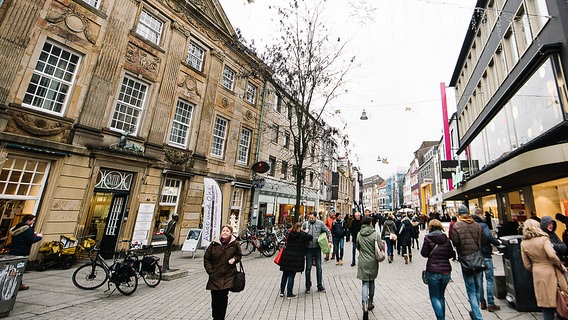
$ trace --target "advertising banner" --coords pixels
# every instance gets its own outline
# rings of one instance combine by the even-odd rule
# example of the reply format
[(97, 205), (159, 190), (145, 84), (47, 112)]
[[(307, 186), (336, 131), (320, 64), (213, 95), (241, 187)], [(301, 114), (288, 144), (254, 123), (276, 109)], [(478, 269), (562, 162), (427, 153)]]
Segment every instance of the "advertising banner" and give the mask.
[(203, 227), (201, 243), (201, 247), (206, 247), (220, 234), (221, 222), (221, 218), (222, 196), (220, 188), (215, 180), (208, 178), (204, 178), (204, 188), (203, 211)]

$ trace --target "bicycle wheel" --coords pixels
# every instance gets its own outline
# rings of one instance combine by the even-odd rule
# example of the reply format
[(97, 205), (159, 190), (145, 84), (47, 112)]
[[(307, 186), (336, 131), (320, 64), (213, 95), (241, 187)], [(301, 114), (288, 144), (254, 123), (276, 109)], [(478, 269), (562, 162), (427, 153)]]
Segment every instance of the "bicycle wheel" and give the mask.
[(147, 286), (151, 287), (155, 287), (161, 282), (162, 276), (162, 270), (161, 265), (160, 267), (156, 261), (152, 265), (153, 267), (151, 271), (142, 269), (140, 272), (140, 274), (143, 280), (146, 284)]
[(267, 246), (266, 248), (263, 248), (262, 253), (265, 257), (270, 257), (276, 253), (277, 245), (275, 242), (276, 241), (270, 241)]
[(133, 270), (132, 275), (128, 276), (129, 277), (124, 276), (124, 280), (114, 284), (116, 285), (116, 289), (121, 293), (126, 296), (133, 294), (136, 290), (138, 285), (138, 279), (135, 272)]
[(108, 280), (109, 276), (108, 272), (100, 263), (96, 262), (97, 263), (89, 263), (79, 267), (75, 271), (72, 276), (72, 281), (75, 286), (81, 289), (88, 290), (92, 290), (100, 287)]
[(250, 254), (254, 250), (254, 246), (252, 242), (249, 240), (245, 240), (240, 243), (241, 253), (242, 251), (242, 256), (246, 256)]

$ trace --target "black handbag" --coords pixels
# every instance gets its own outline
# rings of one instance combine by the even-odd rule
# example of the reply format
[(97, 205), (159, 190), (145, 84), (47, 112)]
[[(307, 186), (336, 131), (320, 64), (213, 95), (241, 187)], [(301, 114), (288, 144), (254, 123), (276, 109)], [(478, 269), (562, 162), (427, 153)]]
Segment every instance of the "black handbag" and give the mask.
[[(424, 270), (422, 272), (422, 280), (424, 284), (428, 284), (427, 272), (428, 271)], [(431, 254), (435, 251), (438, 246), (438, 244), (435, 245), (435, 246), (429, 254), (428, 256), (429, 258)]]
[(240, 292), (244, 290), (245, 286), (245, 274), (243, 266), (241, 262), (239, 260), (239, 268), (234, 275), (233, 280), (233, 285), (231, 289), (229, 290), (232, 292)]
[(478, 273), (484, 271), (486, 267), (484, 259), (480, 251), (476, 251), (468, 255), (459, 257), (459, 261), (462, 267), (462, 271), (466, 274), (473, 274)]

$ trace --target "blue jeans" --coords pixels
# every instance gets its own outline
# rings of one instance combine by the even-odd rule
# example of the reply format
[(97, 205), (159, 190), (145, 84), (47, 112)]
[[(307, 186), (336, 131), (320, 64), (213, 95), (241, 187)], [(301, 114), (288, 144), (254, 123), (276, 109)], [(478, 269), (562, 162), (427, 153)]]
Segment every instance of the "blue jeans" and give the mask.
[(482, 320), (482, 316), (481, 314), (479, 296), (480, 298), (480, 293), (483, 289), (482, 286), (482, 282), (483, 272), (479, 272), (474, 274), (466, 274), (462, 272), (468, 298), (470, 303), (471, 311), (474, 317), (474, 320)]
[(392, 255), (393, 257), (393, 242), (389, 236), (385, 237), (385, 238), (387, 249), (387, 256), (391, 257)]
[(483, 287), (483, 277), (482, 280), (482, 288), (480, 294), (480, 299), (479, 297), (480, 302), (486, 302), (488, 306), (494, 306), (494, 270), (492, 258), (484, 258), (487, 269), (484, 271), (486, 284), (487, 300), (485, 299)]
[(312, 285), (311, 278), (312, 261), (316, 260), (315, 261), (316, 266), (317, 288), (319, 289), (323, 288), (322, 279), (322, 270), (321, 261), (322, 257), (321, 254), (321, 250), (318, 246), (317, 248), (308, 248), (306, 255), (306, 266), (305, 270), (306, 274), (306, 289), (310, 289)]
[(451, 274), (444, 274), (431, 272), (427, 272), (428, 286), (429, 294), (431, 303), (437, 319), (440, 320), (445, 320), (445, 291), (448, 284), (451, 278)]
[(362, 281), (362, 303), (368, 303), (369, 300), (374, 300), (375, 284), (374, 280), (370, 280), (368, 281)]
[(344, 244), (345, 238), (343, 237), (333, 237), (333, 248), (336, 259), (336, 261), (343, 260), (344, 250)]
[(293, 295), (293, 289), (295, 277), (296, 272), (289, 272), (283, 271), (282, 278), (281, 277), (280, 293), (284, 294), (283, 293), (287, 283), (287, 296), (289, 297)]

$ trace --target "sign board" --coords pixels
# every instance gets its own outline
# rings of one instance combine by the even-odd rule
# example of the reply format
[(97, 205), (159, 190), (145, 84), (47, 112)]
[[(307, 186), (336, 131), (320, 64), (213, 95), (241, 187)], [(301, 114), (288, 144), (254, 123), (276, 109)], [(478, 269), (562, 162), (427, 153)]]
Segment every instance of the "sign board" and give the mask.
[(433, 179), (431, 178), (424, 178), (424, 180), (423, 180), (425, 184), (431, 184), (433, 183)]
[(203, 235), (201, 240), (201, 246), (206, 247), (220, 234), (221, 226), (222, 193), (216, 181), (210, 178), (204, 178), (204, 187), (203, 210)]
[(181, 249), (181, 251), (188, 252), (195, 252), (198, 246), (201, 239), (201, 233), (202, 235), (201, 229), (190, 229), (187, 236)]
[(154, 212), (155, 204), (147, 203), (140, 203), (139, 207), (136, 221), (132, 237), (132, 244), (141, 246), (142, 245), (147, 245), (148, 243), (149, 234), (151, 229), (151, 225)]

